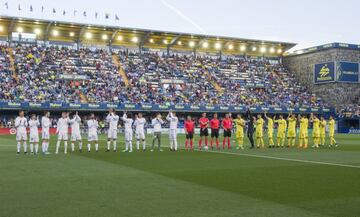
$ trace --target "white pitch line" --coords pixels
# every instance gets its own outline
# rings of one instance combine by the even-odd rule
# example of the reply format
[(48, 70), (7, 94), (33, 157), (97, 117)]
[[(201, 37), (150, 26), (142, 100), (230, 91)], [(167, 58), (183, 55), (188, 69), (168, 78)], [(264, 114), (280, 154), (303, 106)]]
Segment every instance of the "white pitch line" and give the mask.
[(263, 155), (247, 154), (241, 153), (223, 152), (219, 151), (207, 151), (207, 152), (220, 154), (224, 154), (240, 156), (252, 157), (268, 159), (280, 160), (287, 161), (300, 162), (304, 163), (308, 163), (324, 165), (337, 166), (342, 167), (355, 168), (360, 169), (360, 166), (354, 165), (342, 164), (326, 162), (317, 161), (307, 160), (296, 159), (288, 158), (275, 157), (271, 156)]
[[(287, 158), (276, 157), (265, 155), (259, 155), (251, 154), (237, 153), (229, 152), (213, 151), (209, 150), (205, 152), (220, 154), (225, 154), (229, 155), (242, 156), (260, 158), (269, 159), (286, 161), (299, 162), (304, 163), (308, 163), (324, 165), (335, 166), (343, 167), (360, 169), (360, 166), (354, 165), (342, 164), (326, 162), (309, 160), (303, 160), (299, 159)], [(0, 145), (0, 147), (11, 147), (11, 146), (15, 147), (15, 145)], [(106, 139), (101, 139), (98, 141), (106, 141)], [(203, 152), (205, 151), (198, 150), (194, 150), (199, 152)], [(185, 149), (183, 148), (182, 148), (180, 149)], [(149, 146), (148, 144), (147, 147)]]

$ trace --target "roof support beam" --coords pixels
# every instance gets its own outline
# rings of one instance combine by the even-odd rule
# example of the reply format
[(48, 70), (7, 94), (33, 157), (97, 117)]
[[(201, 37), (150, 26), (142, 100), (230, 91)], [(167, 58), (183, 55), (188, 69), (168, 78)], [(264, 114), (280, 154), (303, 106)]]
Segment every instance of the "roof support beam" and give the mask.
[(80, 43), (81, 43), (82, 40), (80, 39), (83, 37), (86, 27), (87, 26), (82, 26), (82, 27), (78, 35), (77, 42)]
[(168, 47), (169, 50), (178, 40), (182, 35), (183, 34), (180, 34), (178, 35), (172, 39), (170, 43), (169, 43), (167, 47)]
[(14, 30), (15, 23), (15, 19), (13, 18), (12, 18), (9, 26), (8, 35), (8, 40), (9, 42), (12, 41), (12, 33)]
[(119, 30), (115, 30), (112, 34), (111, 37), (109, 41), (109, 46), (111, 46), (114, 40), (116, 35), (118, 34)]
[(47, 41), (49, 40), (49, 35), (50, 29), (53, 23), (54, 22), (49, 22), (47, 25), (45, 32), (45, 36), (44, 40)]
[(208, 39), (208, 37), (203, 37), (197, 44), (195, 47), (195, 49), (196, 49), (200, 48), (202, 44), (206, 42)]
[(147, 32), (141, 39), (139, 43), (139, 47), (141, 48), (149, 38), (151, 34), (151, 32)]

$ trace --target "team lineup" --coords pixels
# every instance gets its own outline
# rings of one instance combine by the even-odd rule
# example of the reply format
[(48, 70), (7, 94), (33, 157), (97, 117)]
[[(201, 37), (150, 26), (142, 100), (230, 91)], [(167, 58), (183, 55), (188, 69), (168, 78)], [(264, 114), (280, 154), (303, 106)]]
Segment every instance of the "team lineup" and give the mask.
[[(287, 137), (287, 147), (295, 147), (297, 135), (298, 136), (299, 148), (308, 148), (309, 132), (309, 122), (312, 122), (312, 134), (313, 142), (312, 147), (317, 148), (321, 146), (325, 146), (326, 140), (326, 126), (328, 126), (329, 147), (338, 147), (334, 137), (335, 131), (335, 120), (331, 115), (328, 122), (322, 117), (319, 118), (312, 113), (308, 119), (306, 115), (298, 115), (298, 117), (290, 113), (286, 120), (283, 115), (270, 117), (267, 113), (254, 115), (248, 110), (244, 116), (239, 114), (233, 120), (231, 113), (227, 113), (221, 121), (218, 117), (218, 114), (214, 114), (211, 121), (204, 112), (199, 120), (200, 136), (198, 143), (198, 150), (220, 149), (219, 136), (221, 128), (223, 131), (222, 149), (232, 149), (231, 138), (234, 124), (235, 125), (236, 149), (244, 149), (244, 136), (248, 137), (250, 144), (250, 148), (265, 148), (264, 137), (264, 128), (266, 119), (266, 130), (269, 148), (284, 147)], [(121, 120), (124, 126), (125, 148), (123, 152), (133, 152), (133, 131), (135, 131), (136, 149), (146, 151), (146, 139), (145, 126), (147, 122), (142, 113), (137, 113), (133, 119), (130, 113), (124, 112), (121, 117), (116, 114), (115, 110), (111, 109), (105, 119), (108, 124), (106, 150), (108, 152), (112, 149), (115, 153), (117, 150), (117, 142), (119, 121)], [(23, 149), (24, 153), (28, 153), (27, 144), (27, 128), (29, 128), (29, 137), (30, 154), (39, 154), (39, 128), (41, 127), (41, 136), (42, 142), (41, 150), (43, 154), (49, 154), (50, 130), (51, 123), (50, 118), (50, 112), (46, 112), (40, 121), (36, 115), (33, 113), (28, 121), (24, 115), (24, 111), (20, 111), (18, 116), (15, 121), (17, 148), (17, 154)], [(62, 142), (63, 144), (64, 154), (67, 154), (69, 137), (69, 125), (71, 129), (70, 137), (71, 151), (74, 152), (77, 143), (80, 153), (83, 149), (83, 141), (80, 128), (82, 120), (76, 111), (70, 118), (68, 112), (62, 112), (61, 116), (58, 120), (56, 130), (57, 138), (55, 154), (59, 153)], [(151, 121), (153, 138), (151, 148), (153, 152), (155, 148), (155, 143), (157, 143), (157, 150), (162, 151), (161, 146), (161, 141), (162, 127), (166, 121), (169, 123), (169, 146), (171, 151), (177, 151), (179, 147), (177, 139), (179, 120), (175, 112), (170, 111), (164, 120), (159, 112)], [(90, 152), (93, 146), (97, 153), (99, 150), (98, 130), (99, 126), (98, 120), (92, 112), (89, 118), (86, 122), (87, 129), (87, 151)], [(194, 146), (194, 137), (196, 125), (191, 116), (187, 116), (184, 125), (184, 130), (186, 135), (185, 146), (185, 150), (193, 150)], [(274, 131), (274, 124), (277, 124), (276, 145), (273, 138)], [(210, 138), (210, 145), (208, 140), (209, 134), (209, 127), (211, 131)]]

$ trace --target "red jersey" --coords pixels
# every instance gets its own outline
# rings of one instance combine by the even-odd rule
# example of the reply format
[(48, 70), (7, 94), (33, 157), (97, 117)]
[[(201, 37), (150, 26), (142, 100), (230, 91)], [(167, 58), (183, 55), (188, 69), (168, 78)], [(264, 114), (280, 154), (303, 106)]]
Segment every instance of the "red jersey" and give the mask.
[(231, 130), (232, 128), (232, 119), (228, 118), (224, 118), (226, 119), (223, 119), (222, 124), (224, 129)]
[(213, 119), (210, 121), (210, 125), (211, 129), (219, 129), (220, 125), (220, 123), (219, 119)]
[(186, 132), (190, 133), (194, 132), (195, 124), (195, 122), (191, 120), (191, 121), (186, 120), (185, 123), (184, 127), (186, 130)]
[(209, 119), (207, 118), (202, 117), (199, 119), (199, 123), (201, 124), (199, 124), (201, 129), (207, 128), (209, 123)]

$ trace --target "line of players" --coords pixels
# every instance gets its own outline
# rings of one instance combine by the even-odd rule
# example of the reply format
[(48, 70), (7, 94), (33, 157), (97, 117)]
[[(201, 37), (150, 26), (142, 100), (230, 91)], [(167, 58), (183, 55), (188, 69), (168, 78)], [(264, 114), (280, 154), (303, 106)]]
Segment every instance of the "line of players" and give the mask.
[[(146, 147), (145, 130), (146, 119), (139, 112), (135, 117), (135, 121), (131, 118), (131, 114), (124, 113), (121, 119), (112, 108), (105, 119), (109, 126), (106, 152), (110, 152), (111, 144), (113, 145), (113, 151), (116, 152), (117, 148), (118, 123), (120, 119), (124, 122), (125, 144), (125, 148), (124, 152), (132, 152), (133, 126), (135, 129), (136, 144), (138, 151), (140, 148), (140, 142), (142, 142), (142, 148), (145, 152)], [(63, 112), (57, 123), (56, 133), (58, 137), (57, 141), (55, 154), (59, 153), (60, 146), (63, 141), (64, 147), (64, 153), (67, 154), (68, 140), (68, 130), (70, 124), (71, 130), (71, 151), (75, 152), (75, 144), (78, 143), (79, 151), (82, 152), (82, 138), (80, 129), (81, 119), (76, 111), (70, 120), (68, 112)], [(39, 134), (38, 130), (40, 126), (40, 122), (36, 115), (32, 114), (29, 122), (25, 117), (23, 111), (20, 111), (18, 116), (15, 120), (17, 147), (17, 154), (20, 154), (21, 145), (23, 145), (24, 153), (27, 153), (27, 127), (30, 127), (30, 137), (29, 141), (30, 147), (30, 152), (33, 154), (38, 154), (39, 150)], [(99, 124), (94, 114), (92, 113), (86, 123), (88, 129), (87, 150), (90, 153), (92, 145), (94, 147), (96, 152), (98, 152), (99, 148), (98, 130)], [(49, 155), (50, 129), (51, 124), (49, 112), (45, 112), (45, 115), (41, 118), (42, 136), (42, 152)], [(171, 150), (177, 151), (178, 147), (177, 142), (177, 131), (178, 119), (173, 111), (168, 113), (166, 120), (170, 122), (169, 137)], [(161, 138), (162, 126), (164, 123), (160, 114), (159, 113), (152, 121), (153, 130), (154, 136), (151, 151), (155, 150), (154, 147), (156, 140), (158, 143), (158, 150), (162, 152), (161, 145)]]
[[(299, 148), (308, 148), (308, 137), (309, 121), (313, 124), (313, 130), (312, 134), (313, 140), (313, 147), (318, 148), (321, 146), (325, 146), (326, 128), (328, 124), (328, 134), (330, 142), (329, 147), (338, 146), (334, 137), (335, 133), (335, 120), (331, 115), (328, 123), (323, 117), (318, 118), (315, 114), (311, 114), (309, 120), (306, 115), (300, 115), (296, 118), (295, 114), (290, 113), (286, 120), (283, 115), (279, 115), (279, 118), (269, 116), (265, 113), (264, 115), (259, 114), (255, 117), (251, 113), (249, 109), (245, 116), (247, 116), (247, 120), (243, 119), (242, 115), (238, 114), (236, 119), (232, 119), (230, 113), (225, 115), (225, 117), (221, 122), (221, 126), (224, 132), (222, 146), (224, 150), (227, 143), (227, 149), (231, 149), (231, 141), (230, 141), (233, 123), (236, 128), (236, 133), (237, 149), (244, 149), (244, 143), (245, 129), (251, 145), (251, 148), (255, 148), (255, 142), (257, 148), (264, 148), (264, 129), (265, 121), (263, 117), (267, 120), (267, 126), (268, 147), (272, 148), (277, 147), (285, 147), (285, 140), (287, 136), (287, 147), (294, 147), (297, 135), (297, 121), (299, 124)], [(214, 149), (213, 143), (216, 142), (216, 149), (220, 149), (219, 144), (219, 137), (220, 121), (218, 118), (217, 114), (214, 114), (213, 119), (209, 120), (206, 116), (204, 112), (199, 120), (200, 128), (199, 150), (202, 150), (202, 141), (205, 140), (205, 148), (208, 149), (208, 129), (210, 125), (211, 135), (210, 148)], [(189, 115), (184, 126), (186, 133), (185, 149), (188, 149), (188, 144), (190, 144), (190, 149), (193, 149), (193, 139), (195, 124)], [(277, 144), (275, 145), (273, 138), (274, 132), (274, 123), (278, 123), (277, 132)], [(254, 132), (255, 134), (256, 141), (254, 141)]]
[[(249, 110), (246, 114), (247, 121), (243, 119), (242, 115), (238, 114), (236, 119), (232, 119), (231, 114), (225, 114), (225, 118), (220, 121), (216, 113), (210, 121), (204, 112), (199, 120), (200, 132), (200, 137), (198, 145), (200, 150), (204, 147), (202, 145), (203, 139), (205, 144), (204, 148), (208, 150), (208, 129), (210, 126), (211, 132), (210, 148), (214, 150), (214, 143), (216, 143), (216, 149), (220, 149), (219, 140), (220, 126), (224, 132), (222, 146), (223, 150), (227, 144), (227, 149), (231, 149), (231, 138), (233, 123), (236, 125), (236, 139), (238, 144), (237, 149), (243, 149), (245, 129), (247, 126), (247, 136), (251, 144), (251, 148), (255, 147), (253, 136), (255, 132), (256, 143), (256, 147), (260, 148), (265, 146), (263, 139), (263, 130), (265, 122), (260, 114), (254, 117)], [(272, 118), (265, 113), (264, 117), (267, 121), (268, 147), (284, 147), (287, 131), (288, 147), (295, 146), (297, 120), (300, 124), (299, 131), (299, 147), (308, 148), (308, 122), (313, 122), (313, 137), (314, 143), (313, 147), (318, 147), (325, 144), (325, 128), (327, 124), (326, 120), (322, 117), (319, 119), (312, 113), (309, 120), (304, 114), (297, 117), (290, 113), (286, 121), (282, 115), (279, 115), (279, 119)], [(121, 118), (111, 109), (105, 120), (109, 124), (107, 145), (106, 152), (110, 151), (111, 143), (113, 144), (113, 151), (117, 150), (118, 123), (120, 119), (124, 122), (125, 142), (125, 148), (124, 152), (132, 152), (133, 125), (135, 128), (136, 146), (139, 151), (140, 142), (142, 142), (142, 150), (146, 150), (145, 127), (146, 121), (140, 112), (135, 117), (135, 121), (125, 111)], [(64, 153), (67, 154), (68, 138), (68, 127), (71, 126), (71, 151), (75, 151), (75, 143), (77, 142), (81, 153), (82, 149), (82, 139), (80, 129), (81, 119), (76, 111), (71, 120), (68, 113), (63, 112), (62, 117), (58, 120), (56, 132), (58, 136), (55, 153), (58, 154), (62, 141), (64, 144)], [(24, 151), (27, 154), (27, 133), (26, 128), (30, 127), (30, 153), (38, 154), (39, 144), (39, 136), (38, 129), (41, 124), (34, 113), (29, 121), (24, 117), (24, 112), (21, 111), (15, 121), (17, 146), (17, 153), (20, 153), (21, 143), (23, 143)], [(96, 152), (99, 150), (98, 137), (98, 122), (92, 113), (88, 121), (87, 119), (88, 135), (88, 140), (87, 149), (90, 153), (92, 144)], [(169, 134), (170, 146), (170, 150), (177, 151), (178, 147), (177, 139), (178, 119), (174, 112), (170, 112), (165, 119), (170, 122)], [(48, 154), (50, 135), (50, 113), (47, 111), (41, 120), (42, 134), (42, 153)], [(158, 142), (158, 150), (162, 151), (161, 146), (161, 136), (163, 121), (161, 115), (158, 113), (152, 121), (153, 131), (152, 152), (156, 141)], [(195, 127), (195, 123), (189, 115), (185, 122), (184, 128), (186, 133), (185, 149), (193, 149), (193, 140)], [(330, 146), (336, 146), (336, 142), (334, 138), (335, 124), (333, 117), (328, 121), (329, 130)], [(275, 146), (273, 139), (274, 123), (278, 123), (277, 134), (277, 146)]]

